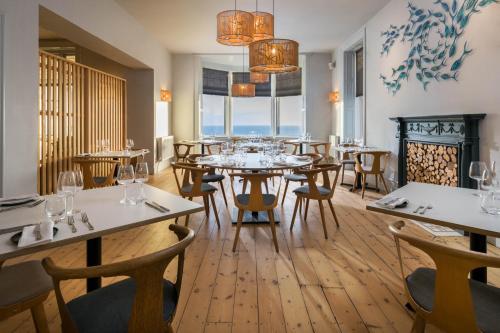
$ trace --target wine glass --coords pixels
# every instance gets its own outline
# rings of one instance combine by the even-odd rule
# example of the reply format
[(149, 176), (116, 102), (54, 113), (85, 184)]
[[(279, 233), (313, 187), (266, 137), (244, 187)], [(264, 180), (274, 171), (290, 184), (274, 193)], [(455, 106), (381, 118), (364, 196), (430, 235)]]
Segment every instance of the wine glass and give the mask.
[(132, 139), (126, 139), (126, 150), (128, 151), (132, 150), (132, 149), (134, 146), (134, 140)]
[(77, 188), (74, 171), (64, 171), (59, 174), (57, 185), (57, 193), (65, 196), (66, 200), (66, 215), (73, 215), (73, 198)]
[(65, 196), (56, 194), (57, 195), (47, 196), (45, 203), (45, 213), (48, 220), (56, 223), (65, 219), (66, 215), (66, 203)]
[(120, 202), (121, 204), (128, 205), (134, 205), (137, 203), (136, 202), (128, 198), (127, 194), (127, 190), (128, 184), (132, 184), (134, 181), (134, 169), (132, 165), (131, 164), (127, 164), (125, 165), (120, 165), (118, 171), (117, 177), (117, 181), (120, 185), (124, 185), (124, 196)]
[(140, 183), (140, 193), (136, 200), (138, 202), (142, 202), (146, 200), (147, 199), (145, 193), (144, 189), (144, 185), (148, 180), (149, 175), (148, 166), (147, 162), (140, 162), (136, 164), (135, 175), (135, 181), (139, 183)]
[(470, 163), (469, 173), (469, 177), (477, 181), (477, 186), (478, 192), (474, 195), (480, 196), (481, 187), (482, 183), (488, 175), (488, 170), (485, 162), (479, 161), (474, 161)]
[[(74, 172), (75, 182), (75, 198), (73, 204), (76, 200), (76, 194), (81, 191), (82, 191), (84, 187), (84, 183), (82, 171), (80, 170), (75, 170), (77, 171), (72, 171)], [(78, 209), (74, 209), (75, 214), (76, 213), (78, 213), (81, 211)]]

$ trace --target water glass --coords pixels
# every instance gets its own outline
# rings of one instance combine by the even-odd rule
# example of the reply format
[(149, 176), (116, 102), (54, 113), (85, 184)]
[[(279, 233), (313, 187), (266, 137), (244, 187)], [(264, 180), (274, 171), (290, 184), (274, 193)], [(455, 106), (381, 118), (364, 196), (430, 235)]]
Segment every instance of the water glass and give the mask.
[(117, 181), (120, 185), (124, 185), (124, 196), (121, 200), (120, 203), (126, 205), (134, 205), (137, 203), (129, 198), (128, 199), (127, 193), (127, 189), (128, 185), (133, 183), (134, 181), (135, 175), (133, 166), (129, 164), (125, 164), (127, 165), (120, 165), (118, 171), (117, 177)]
[(56, 194), (57, 195), (47, 196), (45, 203), (45, 213), (48, 221), (51, 221), (55, 223), (62, 221), (66, 218), (66, 198), (64, 195), (60, 195)]
[(134, 146), (134, 140), (130, 139), (126, 139), (125, 146), (127, 152), (129, 152)]
[(57, 194), (65, 196), (66, 200), (66, 215), (73, 215), (73, 199), (74, 195), (77, 190), (77, 186), (75, 177), (75, 173), (72, 171), (64, 171), (59, 174), (57, 185)]
[(144, 187), (144, 183), (148, 182), (149, 177), (149, 173), (148, 166), (147, 162), (140, 162), (136, 164), (135, 175), (135, 181), (140, 184), (140, 193), (136, 200), (138, 202), (142, 202), (146, 200), (147, 199), (145, 194)]
[(474, 161), (470, 163), (469, 173), (469, 177), (477, 181), (477, 187), (478, 191), (476, 195), (480, 196), (482, 183), (488, 175), (488, 169), (486, 163), (481, 161)]

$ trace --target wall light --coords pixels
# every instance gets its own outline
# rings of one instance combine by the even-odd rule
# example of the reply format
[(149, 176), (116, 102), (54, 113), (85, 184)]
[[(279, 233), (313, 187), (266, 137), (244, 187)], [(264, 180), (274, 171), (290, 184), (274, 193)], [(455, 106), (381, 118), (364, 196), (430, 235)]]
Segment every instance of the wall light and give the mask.
[(336, 103), (340, 102), (340, 92), (338, 91), (333, 91), (329, 93), (329, 101), (332, 103)]
[(160, 100), (163, 102), (171, 102), (172, 100), (172, 95), (170, 90), (162, 89), (160, 91)]

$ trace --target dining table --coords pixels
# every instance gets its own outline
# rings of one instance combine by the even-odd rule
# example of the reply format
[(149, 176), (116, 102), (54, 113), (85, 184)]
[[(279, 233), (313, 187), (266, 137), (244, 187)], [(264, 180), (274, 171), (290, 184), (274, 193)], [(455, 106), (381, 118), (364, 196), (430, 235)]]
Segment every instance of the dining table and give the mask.
[[(304, 156), (285, 154), (273, 156), (267, 156), (262, 153), (245, 153), (240, 155), (236, 154), (224, 155), (213, 155), (197, 158), (196, 164), (218, 169), (223, 169), (235, 171), (259, 173), (257, 172), (275, 172), (300, 168), (312, 165), (313, 161), (309, 156)], [(269, 218), (266, 212), (251, 212), (245, 211), (242, 223), (251, 224), (269, 223)], [(238, 209), (234, 207), (231, 215), (233, 224), (237, 224)], [(279, 213), (275, 209), (274, 214), (275, 222), (279, 224)]]
[[(39, 223), (46, 219), (43, 204), (30, 208), (26, 207), (11, 210), (0, 213), (0, 262), (13, 258), (67, 245), (86, 240), (86, 258), (88, 267), (100, 265), (102, 261), (102, 237), (117, 232), (131, 229), (146, 225), (203, 211), (203, 206), (155, 187), (144, 184), (147, 201), (130, 206), (121, 204), (120, 200), (123, 196), (124, 190), (123, 186), (115, 186), (81, 191), (76, 194), (74, 202), (76, 210), (86, 213), (94, 230), (82, 221), (81, 212), (74, 215), (76, 230), (72, 230), (67, 218), (55, 224), (57, 231), (52, 240), (48, 242), (20, 248), (10, 239), (13, 235), (22, 230), (22, 226)], [(87, 292), (97, 289), (101, 286), (101, 278), (92, 278), (87, 280)], [(137, 192), (139, 184), (130, 184), (128, 190), (132, 193)], [(159, 205), (167, 209), (167, 210), (152, 207), (145, 202)], [(10, 232), (4, 232), (11, 230), (18, 226), (18, 230)]]
[(81, 158), (104, 159), (111, 159), (116, 160), (125, 159), (130, 161), (134, 159), (143, 158), (146, 154), (150, 153), (149, 149), (138, 149), (136, 150), (128, 150), (106, 151), (102, 151), (90, 153), (84, 153), (76, 155), (75, 157)]
[(186, 143), (190, 144), (199, 145), (201, 146), (201, 154), (205, 154), (206, 150), (206, 146), (215, 145), (221, 145), (226, 142), (228, 142), (228, 140), (216, 139), (200, 139), (196, 140), (184, 140), (180, 142), (182, 143)]
[[(447, 227), (464, 231), (469, 233), (469, 248), (473, 251), (487, 253), (487, 236), (500, 238), (500, 216), (492, 215), (483, 211), (481, 207), (481, 198), (476, 190), (465, 188), (445, 186), (423, 183), (411, 182), (379, 200), (366, 205), (367, 210), (408, 219)], [(381, 200), (391, 200), (390, 198), (403, 198), (408, 200), (407, 206), (393, 209), (380, 204)], [(471, 279), (487, 283), (487, 268), (479, 268), (471, 271)], [(416, 210), (420, 207), (426, 208), (422, 214), (422, 209)]]
[(299, 154), (304, 154), (305, 151), (307, 151), (307, 145), (314, 144), (328, 144), (328, 142), (319, 140), (310, 139), (300, 138), (295, 138), (297, 139), (292, 139), (286, 140), (286, 143), (297, 144), (299, 144)]

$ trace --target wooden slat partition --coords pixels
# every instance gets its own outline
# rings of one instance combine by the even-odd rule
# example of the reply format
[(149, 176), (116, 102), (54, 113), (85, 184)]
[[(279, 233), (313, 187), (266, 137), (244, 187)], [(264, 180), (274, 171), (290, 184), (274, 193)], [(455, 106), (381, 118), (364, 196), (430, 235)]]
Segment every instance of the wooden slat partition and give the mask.
[[(60, 172), (73, 169), (72, 157), (83, 152), (97, 152), (99, 140), (106, 139), (110, 140), (112, 150), (122, 150), (126, 135), (126, 81), (122, 78), (88, 67), (45, 52), (40, 50), (39, 59), (39, 76), (40, 80), (39, 91), (39, 159), (38, 190), (41, 195), (56, 192), (57, 178)], [(104, 166), (99, 166), (94, 170), (97, 175), (106, 175), (108, 171)]]

